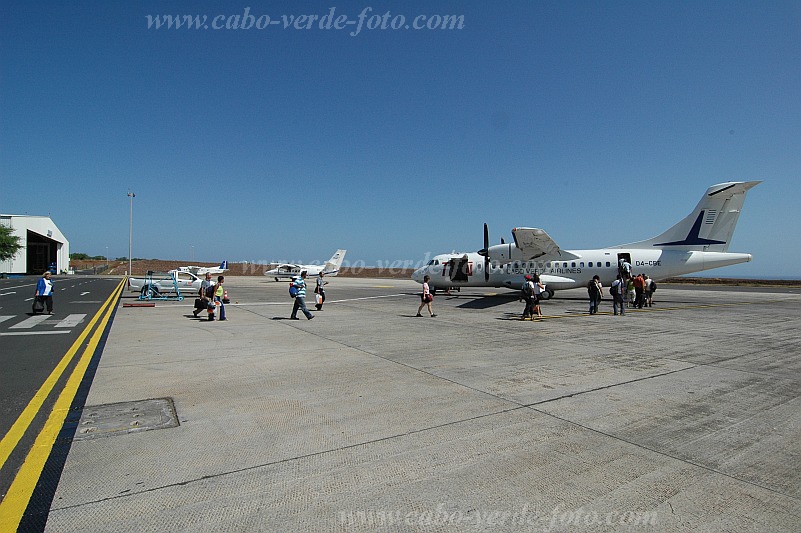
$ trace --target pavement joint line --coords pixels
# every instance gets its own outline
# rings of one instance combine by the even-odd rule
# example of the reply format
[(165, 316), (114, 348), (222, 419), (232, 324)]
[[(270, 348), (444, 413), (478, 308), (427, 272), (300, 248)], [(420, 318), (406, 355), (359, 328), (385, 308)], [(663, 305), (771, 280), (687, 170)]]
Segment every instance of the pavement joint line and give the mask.
[[(343, 303), (352, 301), (365, 300), (379, 299), (404, 296), (408, 294), (393, 294), (391, 295), (385, 295), (347, 299), (333, 300), (326, 300), (326, 304), (335, 303)], [(246, 302), (234, 303), (227, 303), (224, 305), (234, 307), (257, 306), (285, 305), (288, 303), (286, 302), (275, 302), (254, 302), (250, 303)], [(179, 304), (175, 305), (163, 304), (156, 304), (155, 307), (163, 309), (170, 309), (178, 307), (194, 307), (194, 304)], [(291, 297), (286, 300), (291, 302)], [(185, 301), (189, 299), (186, 297)]]
[(534, 411), (580, 428), (647, 451), (719, 475), (735, 481), (759, 488), (790, 499), (801, 502), (801, 498), (789, 493), (781, 492), (768, 486), (764, 485), (742, 478), (736, 476), (697, 462), (665, 452), (625, 438), (620, 436), (608, 433), (562, 417), (533, 407), (527, 407)]
[[(482, 414), (457, 420), (453, 420), (432, 426), (422, 428), (338, 447), (304, 454), (296, 456), (231, 470), (202, 476), (178, 482), (171, 483), (135, 492), (131, 491), (120, 494), (69, 506), (61, 507), (52, 507), (49, 512), (79, 508), (89, 505), (135, 496), (209, 480), (297, 461), (325, 455), (351, 449), (406, 437), (472, 421), (505, 414), (516, 411), (523, 411), (526, 407), (511, 400), (507, 400), (515, 406), (497, 411)], [(546, 413), (541, 413), (546, 416), (553, 416)]]

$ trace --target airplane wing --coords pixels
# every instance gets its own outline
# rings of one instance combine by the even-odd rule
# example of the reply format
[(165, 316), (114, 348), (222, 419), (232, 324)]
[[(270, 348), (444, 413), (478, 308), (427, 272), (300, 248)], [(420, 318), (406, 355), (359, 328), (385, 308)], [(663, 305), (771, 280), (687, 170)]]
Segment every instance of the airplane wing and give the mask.
[(525, 259), (523, 260), (528, 260), (543, 257), (563, 259), (575, 259), (581, 257), (573, 253), (561, 249), (543, 229), (535, 228), (514, 228), (512, 232), (516, 246), (522, 253)]

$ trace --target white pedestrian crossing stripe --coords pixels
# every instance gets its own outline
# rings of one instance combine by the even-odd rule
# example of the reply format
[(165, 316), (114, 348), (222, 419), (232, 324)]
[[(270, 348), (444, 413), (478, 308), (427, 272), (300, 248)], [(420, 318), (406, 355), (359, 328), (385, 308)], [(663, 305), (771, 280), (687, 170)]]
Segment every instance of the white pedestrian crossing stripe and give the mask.
[(70, 328), (75, 326), (81, 323), (86, 316), (86, 314), (70, 314), (64, 319), (55, 325), (56, 328)]
[[(82, 313), (77, 314), (71, 314), (60, 320), (56, 321), (53, 316), (44, 314), (30, 316), (19, 322), (9, 326), (8, 330), (31, 330), (38, 326), (51, 326), (54, 328), (59, 328), (59, 331), (43, 331), (39, 329), (36, 331), (20, 331), (0, 333), (0, 335), (16, 335), (39, 334), (70, 333), (63, 330), (74, 327), (82, 323), (87, 315)], [(16, 315), (0, 315), (0, 323), (16, 318)]]
[(50, 315), (34, 315), (21, 322), (20, 322), (9, 327), (9, 329), (29, 329), (47, 320)]

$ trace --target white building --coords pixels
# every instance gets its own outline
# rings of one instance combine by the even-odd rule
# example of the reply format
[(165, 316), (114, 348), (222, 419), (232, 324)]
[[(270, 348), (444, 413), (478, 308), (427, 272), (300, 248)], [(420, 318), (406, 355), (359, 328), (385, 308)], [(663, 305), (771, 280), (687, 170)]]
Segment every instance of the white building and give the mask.
[(0, 224), (12, 228), (12, 235), (19, 237), (19, 243), (22, 247), (12, 259), (7, 261), (0, 261), (0, 272), (16, 274), (40, 274), (55, 264), (55, 271), (59, 273), (69, 270), (69, 242), (49, 217), (43, 216), (13, 215), (0, 214)]

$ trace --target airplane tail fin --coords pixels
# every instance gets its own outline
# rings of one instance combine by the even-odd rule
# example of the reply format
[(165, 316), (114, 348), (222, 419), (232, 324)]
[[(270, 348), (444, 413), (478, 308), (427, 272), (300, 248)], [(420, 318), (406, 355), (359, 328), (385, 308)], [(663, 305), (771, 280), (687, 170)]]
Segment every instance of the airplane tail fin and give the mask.
[(750, 181), (748, 182), (728, 182), (711, 186), (705, 193), (691, 214), (663, 233), (651, 239), (619, 246), (615, 248), (643, 248), (660, 247), (679, 250), (726, 252), (728, 248), (748, 190), (762, 182), (760, 181)]
[(222, 261), (219, 267), (222, 270), (228, 270), (228, 264), (227, 260), (223, 260), (225, 261)]
[(340, 249), (336, 251), (334, 255), (325, 263), (323, 271), (324, 274), (330, 276), (336, 276), (338, 273), (345, 256), (347, 250)]

